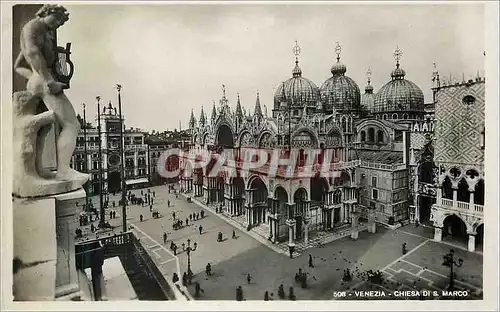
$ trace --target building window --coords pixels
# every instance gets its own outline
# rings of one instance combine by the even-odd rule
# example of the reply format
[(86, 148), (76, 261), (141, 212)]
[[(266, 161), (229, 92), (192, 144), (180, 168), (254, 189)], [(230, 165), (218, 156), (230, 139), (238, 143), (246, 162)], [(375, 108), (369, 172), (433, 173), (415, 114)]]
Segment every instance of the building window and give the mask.
[(406, 113), (403, 114), (403, 119), (405, 119), (405, 120), (409, 118), (408, 114)]
[(378, 191), (377, 189), (373, 189), (372, 192), (372, 199), (373, 199), (377, 200), (378, 198)]
[(472, 95), (468, 95), (463, 98), (463, 103), (466, 105), (470, 105), (474, 104), (476, 100), (475, 97), (471, 96)]
[(370, 208), (371, 208), (375, 209), (376, 207), (376, 203), (374, 201), (370, 201)]
[(396, 114), (392, 114), (392, 118), (390, 119), (397, 120), (398, 119), (398, 115)]
[(372, 185), (373, 187), (377, 187), (377, 177), (372, 177)]
[(377, 135), (377, 142), (379, 143), (383, 143), (384, 141), (384, 135), (382, 130), (378, 130)]
[(480, 135), (480, 148), (483, 149), (485, 148), (485, 129), (483, 126), (483, 129)]
[(375, 130), (373, 128), (369, 128), (368, 131), (368, 141), (370, 142), (374, 142), (375, 140)]
[(365, 142), (366, 140), (366, 132), (365, 131), (361, 131), (361, 142)]
[(388, 119), (388, 115), (386, 114), (383, 115), (383, 120), (387, 120)]

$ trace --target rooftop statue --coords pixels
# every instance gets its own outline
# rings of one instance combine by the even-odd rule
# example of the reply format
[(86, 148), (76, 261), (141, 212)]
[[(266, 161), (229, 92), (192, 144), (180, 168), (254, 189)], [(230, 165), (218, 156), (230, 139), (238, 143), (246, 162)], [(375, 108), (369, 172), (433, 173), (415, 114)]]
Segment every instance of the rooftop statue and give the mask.
[[(38, 11), (33, 19), (26, 23), (21, 32), (21, 50), (15, 62), (14, 69), (16, 73), (27, 79), (26, 91), (15, 92), (13, 96), (14, 106), (13, 114), (14, 133), (14, 187), (13, 192), (15, 196), (26, 197), (41, 196), (62, 193), (78, 189), (87, 181), (88, 175), (76, 171), (70, 168), (70, 160), (75, 147), (80, 124), (71, 103), (62, 90), (69, 87), (69, 80), (72, 74), (72, 63), (67, 58), (70, 68), (70, 74), (65, 76), (67, 69), (60, 62), (60, 52), (69, 54), (69, 43), (66, 50), (56, 46), (55, 37), (56, 29), (63, 25), (69, 18), (69, 14), (63, 6), (46, 4)], [(41, 162), (44, 146), (39, 138), (45, 132), (40, 130), (53, 122), (60, 130), (56, 141), (57, 171), (53, 172), (44, 169)], [(49, 111), (36, 115), (36, 108), (42, 101)]]

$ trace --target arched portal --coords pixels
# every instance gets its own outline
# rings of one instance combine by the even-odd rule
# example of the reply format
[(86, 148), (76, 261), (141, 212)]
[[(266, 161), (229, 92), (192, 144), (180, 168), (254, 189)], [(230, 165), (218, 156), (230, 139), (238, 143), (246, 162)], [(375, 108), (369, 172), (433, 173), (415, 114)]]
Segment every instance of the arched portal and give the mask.
[(217, 200), (219, 204), (225, 203), (224, 202), (224, 177), (222, 176), (217, 176), (216, 180), (217, 192)]
[(115, 192), (119, 190), (120, 190), (121, 186), (120, 184), (121, 184), (120, 172), (118, 171), (113, 171), (108, 173), (108, 191), (111, 192)]
[(235, 215), (239, 216), (244, 214), (245, 188), (245, 184), (243, 178), (239, 176), (232, 178), (228, 186), (229, 188), (229, 192), (230, 196), (226, 201), (228, 207), (228, 211), (232, 216)]
[(293, 215), (296, 222), (296, 226), (295, 237), (298, 241), (302, 236), (303, 221), (306, 216), (307, 211), (308, 207), (307, 193), (304, 188), (300, 188), (295, 191), (294, 197), (294, 208)]
[(289, 216), (289, 211), (287, 208), (288, 199), (288, 195), (286, 191), (283, 187), (280, 186), (275, 189), (274, 197), (276, 201), (278, 218), (277, 221), (277, 240), (282, 241), (288, 239), (289, 232), (288, 227), (285, 223)]
[(268, 223), (268, 217), (267, 219), (268, 209), (268, 191), (266, 185), (260, 177), (256, 177), (251, 181), (249, 190), (250, 208), (251, 217), (250, 220), (251, 225), (256, 225), (262, 223)]
[(468, 241), (467, 227), (464, 221), (456, 215), (453, 214), (446, 217), (443, 222), (443, 240), (459, 242), (461, 244), (466, 244)]
[(223, 124), (218, 128), (217, 133), (216, 139), (217, 145), (218, 145), (224, 148), (233, 148), (234, 146), (233, 138), (233, 134), (229, 126)]
[(328, 192), (329, 187), (326, 178), (318, 176), (316, 176), (311, 179), (310, 191), (311, 189), (310, 206), (310, 225), (311, 229), (317, 229), (323, 226), (323, 228), (327, 227), (331, 227), (332, 209), (326, 209), (324, 204), (327, 204), (330, 199)]

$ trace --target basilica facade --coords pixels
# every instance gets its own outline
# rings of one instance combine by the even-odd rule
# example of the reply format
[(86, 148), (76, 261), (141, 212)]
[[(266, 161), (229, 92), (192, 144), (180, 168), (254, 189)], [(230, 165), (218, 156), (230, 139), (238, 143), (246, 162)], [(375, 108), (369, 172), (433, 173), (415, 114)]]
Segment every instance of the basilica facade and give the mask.
[[(319, 85), (304, 76), (297, 57), (301, 48), (295, 47), (295, 64), (290, 77), (277, 86), (274, 96), (272, 115), (268, 117), (257, 92), (253, 113), (244, 111), (238, 96), (233, 110), (224, 88), (217, 106), (214, 101), (210, 120), (202, 109), (198, 120), (192, 111), (189, 123), (193, 150), (204, 151), (216, 156), (223, 150), (230, 150), (241, 160), (247, 148), (257, 148), (270, 154), (277, 150), (286, 156), (293, 150), (298, 150), (297, 170), (310, 170), (314, 173), (310, 177), (290, 176), (279, 170), (276, 175), (269, 175), (269, 162), (243, 176), (236, 170), (231, 174), (209, 175), (212, 166), (193, 168), (193, 158), (181, 157), (181, 181), (183, 190), (201, 198), (205, 204), (220, 206), (225, 214), (244, 223), (248, 230), (253, 230), (274, 242), (287, 242), (307, 241), (311, 231), (334, 231), (343, 227), (350, 227), (352, 239), (357, 239), (359, 230), (364, 229), (375, 233), (377, 223), (393, 228), (408, 222), (427, 222), (439, 227), (446, 213), (440, 214), (443, 200), (440, 189), (448, 163), (441, 155), (455, 156), (439, 150), (449, 149), (434, 135), (449, 136), (451, 130), (434, 131), (436, 120), (445, 108), (436, 108), (443, 102), (447, 102), (445, 94), (457, 94), (440, 85), (435, 88), (435, 102), (425, 104), (422, 90), (408, 78), (400, 63), (402, 53), (398, 48), (394, 54), (396, 61), (395, 68), (388, 70), (387, 83), (375, 92), (370, 80), (370, 71), (364, 91), (347, 74), (347, 66), (342, 63), (340, 57), (341, 47), (336, 45), (337, 61), (330, 67), (331, 77)], [(326, 152), (330, 155), (330, 167), (322, 166)], [(482, 168), (476, 165), (476, 181), (482, 179)], [(319, 155), (311, 156), (307, 150), (320, 150)], [(463, 176), (471, 169), (463, 167), (460, 172)], [(484, 126), (484, 100), (482, 120)]]

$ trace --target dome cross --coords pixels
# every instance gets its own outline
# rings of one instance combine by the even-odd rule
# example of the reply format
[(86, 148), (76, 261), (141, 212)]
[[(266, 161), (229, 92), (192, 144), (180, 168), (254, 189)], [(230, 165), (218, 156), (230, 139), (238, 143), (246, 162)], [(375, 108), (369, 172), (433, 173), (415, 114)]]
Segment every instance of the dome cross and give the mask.
[(396, 66), (399, 66), (399, 62), (402, 57), (403, 53), (403, 52), (399, 47), (398, 45), (393, 55), (396, 61)]
[(337, 61), (340, 61), (340, 56), (342, 49), (342, 48), (339, 42), (337, 40), (335, 47), (335, 52), (337, 55)]
[(367, 83), (369, 86), (371, 82), (371, 78), (372, 72), (371, 67), (369, 67), (366, 74), (367, 74)]
[(295, 44), (293, 50), (294, 56), (295, 54), (297, 61), (298, 59), (299, 54), (300, 56), (301, 50), (301, 49), (299, 45), (297, 40), (296, 39)]

